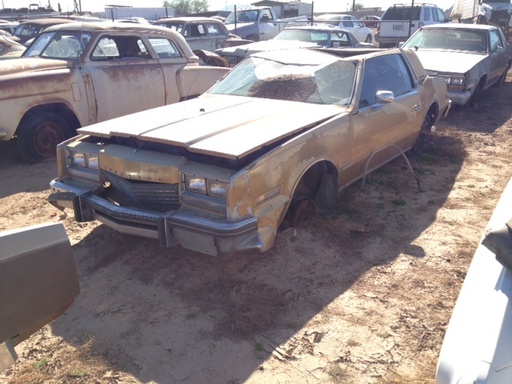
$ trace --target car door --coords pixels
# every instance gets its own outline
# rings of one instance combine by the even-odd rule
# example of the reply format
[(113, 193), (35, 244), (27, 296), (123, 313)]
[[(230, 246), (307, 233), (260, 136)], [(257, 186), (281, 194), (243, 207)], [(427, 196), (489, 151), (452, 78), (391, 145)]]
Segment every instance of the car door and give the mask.
[(507, 53), (506, 48), (506, 42), (502, 37), (497, 29), (490, 30), (490, 82), (496, 81), (503, 73), (508, 63)]
[(211, 51), (215, 50), (213, 40), (208, 36), (208, 31), (204, 23), (200, 22), (187, 23), (187, 31), (189, 35), (186, 38), (187, 41), (192, 50), (204, 50)]
[(152, 57), (143, 41), (142, 37), (135, 35), (121, 35), (105, 34), (99, 38), (90, 56), (84, 64), (84, 69), (90, 76), (94, 90), (96, 105), (96, 121), (102, 121), (132, 113), (164, 105), (166, 100), (164, 85), (164, 77), (160, 63), (156, 58)]
[[(166, 99), (166, 104), (169, 104), (177, 102), (188, 96), (196, 84), (185, 84), (181, 90), (181, 92), (178, 83), (184, 79), (178, 74), (187, 64), (187, 59), (178, 48), (180, 45), (169, 37), (159, 36), (148, 36), (148, 42), (158, 58), (162, 70), (164, 87)], [(195, 67), (199, 69), (201, 67)]]
[(225, 47), (228, 36), (227, 30), (223, 30), (221, 26), (217, 23), (213, 22), (206, 22), (205, 25), (210, 39), (211, 45), (210, 51), (214, 52), (217, 49)]
[(260, 40), (268, 40), (274, 38), (279, 32), (279, 26), (273, 16), (269, 9), (264, 9), (260, 12), (259, 19), (259, 26)]
[[(366, 165), (368, 171), (374, 169), (400, 154), (399, 148), (403, 150), (409, 149), (415, 141), (420, 130), (423, 117), (420, 97), (416, 81), (408, 64), (401, 54), (397, 53), (372, 58), (365, 60), (362, 76), (357, 112), (353, 114), (354, 137), (353, 156), (355, 167), (355, 177), (360, 177)], [(383, 91), (392, 91), (394, 96), (385, 101), (379, 101), (378, 95)]]

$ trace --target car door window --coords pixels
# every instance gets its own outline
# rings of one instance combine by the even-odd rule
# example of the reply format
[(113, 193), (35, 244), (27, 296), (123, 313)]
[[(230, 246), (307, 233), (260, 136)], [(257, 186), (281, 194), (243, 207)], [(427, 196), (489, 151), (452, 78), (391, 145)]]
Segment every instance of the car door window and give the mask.
[(490, 31), (491, 51), (495, 51), (499, 48), (497, 47), (502, 47), (503, 49), (503, 44), (501, 41), (501, 39), (498, 33), (499, 32), (495, 30), (491, 30), (493, 31)]
[(182, 57), (174, 42), (168, 39), (155, 37), (149, 37), (149, 41), (153, 49), (156, 53), (159, 58), (177, 58)]
[(392, 91), (396, 97), (410, 92), (414, 87), (414, 83), (408, 67), (401, 56), (395, 54), (376, 57), (365, 61), (361, 94), (359, 107), (362, 108), (376, 103), (376, 93), (381, 90)]
[(212, 36), (221, 36), (225, 35), (219, 25), (212, 23), (207, 23), (206, 25), (208, 32), (209, 35)]
[(432, 17), (431, 14), (431, 9), (428, 7), (424, 7), (424, 17), (423, 21), (427, 22), (431, 21)]
[(190, 27), (190, 37), (202, 37), (206, 36), (207, 33), (206, 32), (205, 26), (202, 24), (192, 24)]
[(262, 12), (260, 20), (263, 21), (268, 21), (273, 20), (272, 14), (271, 14), (269, 10), (265, 9)]
[(132, 59), (151, 58), (142, 40), (139, 36), (103, 36), (98, 42), (91, 56), (91, 60), (125, 59)]
[(348, 28), (352, 28), (354, 27), (354, 23), (351, 21), (344, 21), (342, 22), (343, 26), (343, 27)]

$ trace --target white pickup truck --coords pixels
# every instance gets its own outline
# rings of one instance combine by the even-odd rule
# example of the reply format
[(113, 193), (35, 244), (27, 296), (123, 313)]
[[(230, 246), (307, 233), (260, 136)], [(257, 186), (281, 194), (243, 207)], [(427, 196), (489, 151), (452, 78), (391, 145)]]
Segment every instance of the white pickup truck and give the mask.
[(423, 26), (427, 25), (447, 22), (452, 19), (446, 17), (443, 10), (432, 4), (422, 4), (413, 6), (401, 4), (395, 4), (387, 9), (383, 15), (379, 24), (375, 38), (378, 43), (380, 48), (385, 48), (396, 47), (401, 42), (405, 41), (418, 29)]

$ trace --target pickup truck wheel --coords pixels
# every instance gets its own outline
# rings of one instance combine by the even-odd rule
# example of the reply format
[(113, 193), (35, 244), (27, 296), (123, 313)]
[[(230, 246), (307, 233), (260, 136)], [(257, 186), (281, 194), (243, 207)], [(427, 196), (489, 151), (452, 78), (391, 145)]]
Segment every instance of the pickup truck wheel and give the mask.
[(372, 41), (372, 37), (370, 33), (369, 36), (368, 34), (365, 40), (366, 43), (371, 43)]
[(41, 113), (36, 115), (28, 117), (22, 121), (17, 132), (17, 147), (20, 154), (23, 159), (29, 162), (35, 163), (47, 158), (55, 157), (56, 151), (56, 146), (67, 138), (71, 136), (71, 131), (67, 122), (61, 117), (53, 113)]

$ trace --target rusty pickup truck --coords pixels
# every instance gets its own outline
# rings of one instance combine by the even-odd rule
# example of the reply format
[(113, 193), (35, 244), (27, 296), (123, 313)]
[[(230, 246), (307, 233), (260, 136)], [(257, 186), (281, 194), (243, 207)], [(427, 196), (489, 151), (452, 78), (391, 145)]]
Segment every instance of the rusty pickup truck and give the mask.
[(106, 23), (69, 23), (50, 27), (37, 37), (20, 59), (7, 60), (0, 62), (0, 140), (16, 139), (19, 152), (26, 161), (35, 162), (55, 155), (55, 148), (58, 143), (76, 134), (77, 128), (124, 115), (193, 98), (203, 93), (228, 72), (228, 68), (199, 65), (200, 61), (180, 34), (165, 28), (155, 26), (104, 22)]

